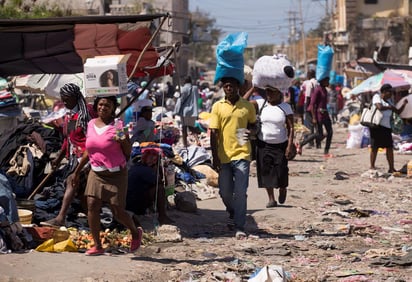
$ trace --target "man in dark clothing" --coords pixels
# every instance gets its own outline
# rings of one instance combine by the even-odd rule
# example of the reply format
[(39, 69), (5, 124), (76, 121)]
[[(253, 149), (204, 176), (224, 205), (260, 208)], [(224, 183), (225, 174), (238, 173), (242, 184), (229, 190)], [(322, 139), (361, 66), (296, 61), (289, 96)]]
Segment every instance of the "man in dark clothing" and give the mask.
[(161, 175), (159, 152), (154, 149), (148, 149), (143, 152), (141, 160), (136, 162), (129, 168), (128, 175), (128, 186), (126, 202), (126, 209), (134, 213), (133, 218), (134, 221), (137, 226), (141, 226), (136, 216), (139, 215), (145, 214), (148, 208), (154, 208), (158, 213), (158, 220), (160, 225), (174, 222), (166, 214), (166, 201), (165, 190)]

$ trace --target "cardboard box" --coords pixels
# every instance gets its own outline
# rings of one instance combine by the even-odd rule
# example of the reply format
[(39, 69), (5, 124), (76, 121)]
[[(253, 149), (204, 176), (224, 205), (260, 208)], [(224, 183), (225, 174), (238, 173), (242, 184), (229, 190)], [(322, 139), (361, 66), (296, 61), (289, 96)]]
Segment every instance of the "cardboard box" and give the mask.
[(88, 58), (84, 65), (84, 76), (86, 97), (95, 96), (108, 96), (124, 94), (128, 93), (127, 84), (127, 79), (128, 81), (126, 64), (131, 54), (127, 54), (125, 55), (117, 55), (97, 56), (93, 58)]

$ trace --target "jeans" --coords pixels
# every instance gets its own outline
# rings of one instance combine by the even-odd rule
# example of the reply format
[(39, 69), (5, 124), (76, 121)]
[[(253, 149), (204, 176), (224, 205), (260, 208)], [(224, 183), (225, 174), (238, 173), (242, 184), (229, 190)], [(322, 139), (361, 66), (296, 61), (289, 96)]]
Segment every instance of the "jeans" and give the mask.
[(332, 123), (330, 119), (324, 119), (326, 120), (318, 121), (317, 125), (318, 129), (318, 134), (317, 139), (319, 143), (320, 143), (324, 135), (323, 134), (323, 126), (325, 127), (326, 131), (326, 142), (324, 150), (324, 154), (328, 154), (331, 144), (333, 133)]
[(316, 133), (312, 134), (309, 134), (305, 135), (303, 140), (300, 144), (301, 147), (310, 142), (316, 141), (316, 145), (318, 149), (319, 148), (321, 147), (321, 142), (324, 137), (323, 132), (323, 127), (325, 127), (326, 131), (326, 142), (324, 150), (324, 154), (328, 154), (331, 144), (333, 133), (332, 123), (330, 119), (326, 119), (324, 120), (318, 121), (316, 125)]
[(222, 164), (219, 174), (219, 193), (227, 210), (231, 216), (233, 215), (236, 230), (243, 230), (246, 221), (247, 201), (247, 190), (249, 182), (249, 177), (250, 161), (246, 160), (236, 160), (229, 163)]
[[(304, 116), (304, 126), (310, 130), (310, 136), (315, 135), (315, 129), (312, 122), (312, 115), (310, 111), (305, 111)], [(310, 143), (311, 146), (314, 146), (314, 141), (312, 141), (316, 138), (307, 138), (310, 140), (304, 144), (309, 143)]]

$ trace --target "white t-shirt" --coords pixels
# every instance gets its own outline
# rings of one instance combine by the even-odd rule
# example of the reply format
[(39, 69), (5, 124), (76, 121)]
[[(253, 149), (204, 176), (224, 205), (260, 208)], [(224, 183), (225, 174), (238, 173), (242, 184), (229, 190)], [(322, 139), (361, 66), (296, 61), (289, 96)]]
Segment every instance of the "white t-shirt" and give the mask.
[[(267, 102), (264, 104), (265, 100), (264, 99), (256, 100), (258, 105), (258, 113), (261, 112), (259, 117), (261, 124), (261, 130), (258, 137), (261, 140), (267, 143), (273, 144), (277, 144), (285, 142), (288, 140), (288, 137), (286, 125), (286, 115), (292, 115), (293, 113), (291, 106), (287, 103), (283, 102), (278, 105), (274, 106), (271, 105)], [(264, 105), (263, 110), (261, 110), (263, 103)]]
[(303, 87), (305, 90), (305, 102), (307, 98), (311, 97), (311, 95), (314, 89), (317, 85), (318, 84), (316, 79), (314, 78), (313, 78), (309, 80), (305, 80), (302, 85), (302, 89)]
[[(391, 119), (392, 111), (393, 110), (385, 110), (381, 111), (383, 115), (380, 125), (387, 128), (391, 128), (390, 119)], [(374, 105), (378, 103), (379, 103), (383, 106), (387, 106), (392, 105), (382, 99), (379, 93), (377, 93), (373, 96), (372, 103)]]

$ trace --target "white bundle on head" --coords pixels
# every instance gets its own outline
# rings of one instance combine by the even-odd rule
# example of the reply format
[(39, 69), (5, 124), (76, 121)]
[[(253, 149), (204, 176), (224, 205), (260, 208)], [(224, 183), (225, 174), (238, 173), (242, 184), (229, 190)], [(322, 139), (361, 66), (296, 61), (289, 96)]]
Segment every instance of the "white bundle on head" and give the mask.
[(246, 65), (244, 67), (244, 79), (250, 82), (251, 80), (252, 82), (252, 72), (253, 72), (252, 68)]
[(284, 94), (290, 86), (292, 81), (294, 77), (294, 71), (292, 66), (286, 55), (282, 54), (276, 54), (272, 56), (262, 56), (255, 62), (252, 74), (253, 75), (252, 82), (253, 86), (260, 88), (265, 88), (269, 86), (279, 89)]

